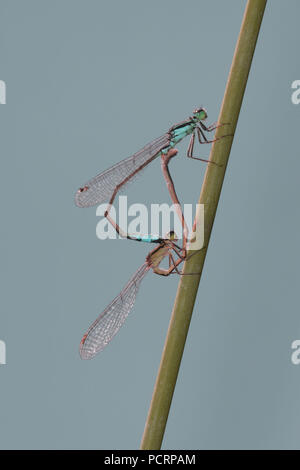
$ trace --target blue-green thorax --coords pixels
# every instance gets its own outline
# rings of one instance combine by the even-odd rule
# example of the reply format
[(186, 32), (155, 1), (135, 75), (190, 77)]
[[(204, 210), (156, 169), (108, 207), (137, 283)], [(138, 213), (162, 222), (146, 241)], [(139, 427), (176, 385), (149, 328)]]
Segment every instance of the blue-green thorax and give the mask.
[(168, 147), (163, 149), (162, 153), (167, 153), (170, 148), (174, 148), (177, 143), (178, 143), (187, 136), (193, 133), (195, 129), (199, 123), (207, 118), (207, 112), (202, 108), (198, 108), (200, 109), (195, 110), (192, 117), (172, 127), (168, 132), (170, 139)]
[(179, 142), (187, 136), (193, 133), (197, 123), (193, 121), (191, 121), (185, 125), (179, 127), (172, 130), (171, 132), (171, 136), (170, 147), (173, 147)]

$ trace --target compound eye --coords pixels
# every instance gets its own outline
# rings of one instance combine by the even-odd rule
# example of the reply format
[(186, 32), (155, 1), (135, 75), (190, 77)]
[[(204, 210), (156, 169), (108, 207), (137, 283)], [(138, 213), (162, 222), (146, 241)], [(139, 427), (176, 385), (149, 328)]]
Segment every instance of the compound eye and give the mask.
[(176, 233), (172, 230), (169, 232), (168, 232), (165, 238), (171, 241), (176, 240), (177, 238), (177, 237)]
[(205, 109), (203, 108), (199, 108), (194, 111), (194, 114), (198, 120), (205, 120), (207, 117), (207, 113)]
[(207, 117), (207, 113), (205, 109), (203, 108), (199, 110), (199, 119), (201, 120), (205, 120)]

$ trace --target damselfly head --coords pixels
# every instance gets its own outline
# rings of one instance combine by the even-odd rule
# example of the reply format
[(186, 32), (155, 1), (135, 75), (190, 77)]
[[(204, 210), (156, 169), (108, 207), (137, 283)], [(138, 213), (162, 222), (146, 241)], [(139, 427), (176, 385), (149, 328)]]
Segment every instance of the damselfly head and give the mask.
[(167, 233), (165, 237), (165, 239), (167, 239), (171, 241), (177, 241), (178, 239), (177, 234), (173, 231), (171, 231)]
[(206, 119), (207, 117), (207, 111), (205, 110), (206, 109), (201, 107), (196, 109), (193, 112), (194, 118), (199, 121), (201, 120), (202, 121)]

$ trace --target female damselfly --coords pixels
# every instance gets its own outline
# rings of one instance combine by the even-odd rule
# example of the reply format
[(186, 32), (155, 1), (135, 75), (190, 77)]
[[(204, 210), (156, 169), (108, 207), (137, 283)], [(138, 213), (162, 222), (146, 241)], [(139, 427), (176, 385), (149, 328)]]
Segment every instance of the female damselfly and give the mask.
[[(157, 247), (148, 254), (145, 261), (135, 273), (123, 289), (118, 295), (104, 310), (90, 327), (81, 340), (79, 351), (82, 359), (91, 359), (107, 345), (118, 332), (133, 307), (140, 284), (145, 275), (152, 269), (154, 273), (165, 276), (175, 273), (182, 274), (178, 269), (178, 265), (186, 258), (181, 254), (181, 249), (176, 243), (176, 233), (170, 232), (165, 238), (160, 240)], [(160, 268), (160, 264), (167, 256), (169, 260), (169, 268)], [(174, 255), (179, 256), (175, 261)]]

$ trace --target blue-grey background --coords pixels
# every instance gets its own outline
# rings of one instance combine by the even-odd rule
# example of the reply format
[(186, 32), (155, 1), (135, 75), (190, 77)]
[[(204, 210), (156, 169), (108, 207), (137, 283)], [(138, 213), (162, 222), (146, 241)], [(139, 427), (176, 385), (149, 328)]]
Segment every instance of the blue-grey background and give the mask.
[[(1, 398), (0, 409), (0, 446), (4, 449), (97, 449), (122, 449), (139, 447), (178, 281), (177, 276), (165, 279), (150, 273), (143, 283), (133, 313), (112, 343), (94, 361), (80, 361), (77, 347), (85, 330), (143, 261), (150, 247), (127, 241), (99, 241), (95, 234), (97, 220), (94, 208), (82, 211), (74, 206), (73, 194), (86, 180), (135, 151), (185, 117), (200, 103), (208, 109), (210, 123), (217, 118), (246, 2), (233, 0), (144, 1), (56, 0), (0, 0), (0, 78), (7, 83), (7, 104), (0, 106), (1, 140), (1, 301), (0, 338), (7, 343), (7, 364), (0, 367)], [(299, 108), (291, 102), (291, 83), (299, 78), (299, 0), (272, 0), (267, 6), (251, 70), (208, 253), (163, 444), (163, 449), (282, 449), (299, 448), (300, 367), (291, 363), (291, 342), (300, 337), (299, 292)], [(205, 165), (183, 158), (186, 141), (179, 148), (181, 153), (172, 163), (172, 172), (182, 202), (197, 202)], [(169, 202), (158, 160), (127, 191), (129, 202)], [(202, 148), (202, 155), (209, 155), (209, 147)]]

